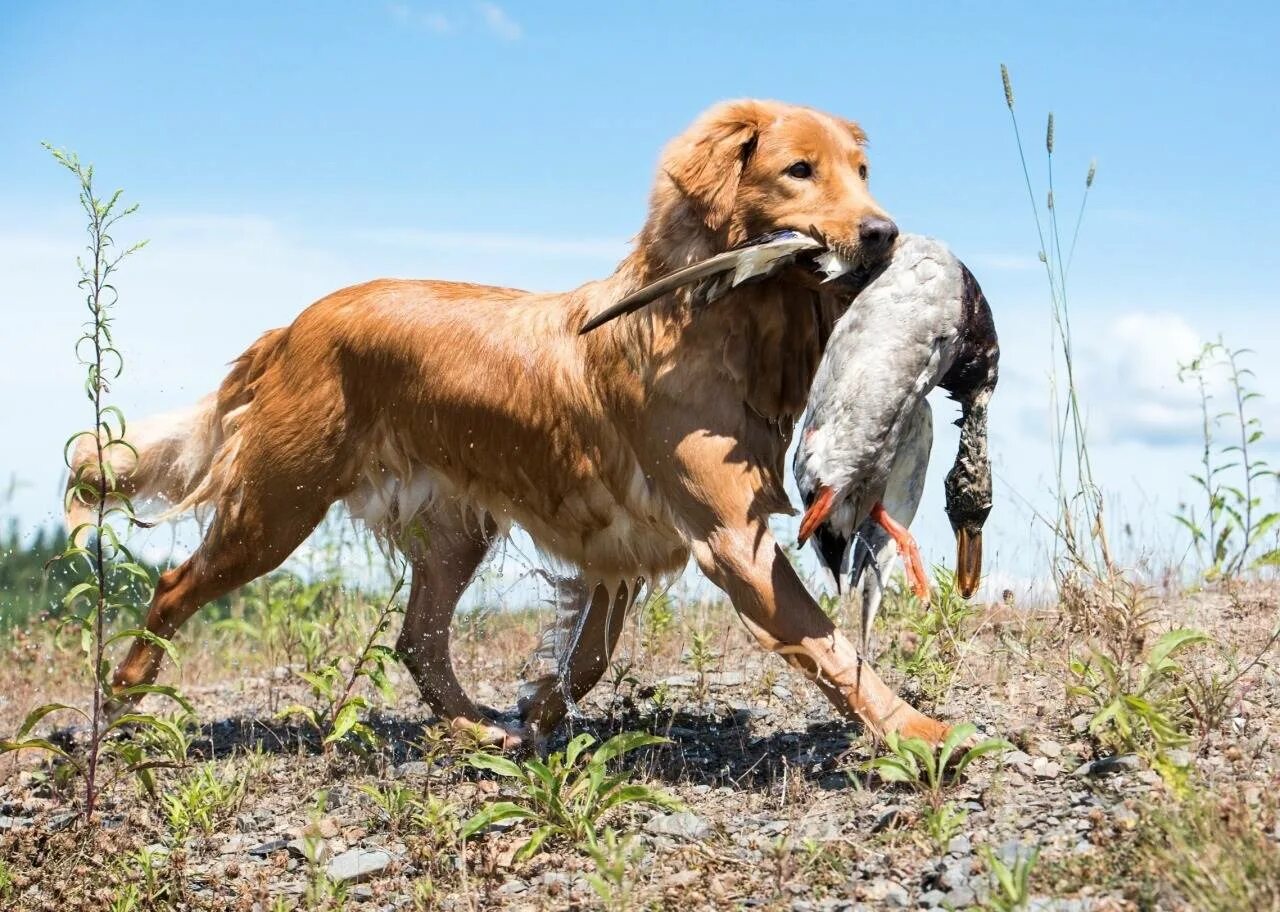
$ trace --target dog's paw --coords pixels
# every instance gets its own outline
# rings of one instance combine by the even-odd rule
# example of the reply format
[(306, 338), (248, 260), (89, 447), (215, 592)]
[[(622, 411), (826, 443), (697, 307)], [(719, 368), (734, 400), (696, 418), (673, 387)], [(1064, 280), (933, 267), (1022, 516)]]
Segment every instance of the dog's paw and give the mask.
[(497, 747), (504, 752), (516, 752), (522, 750), (530, 741), (529, 732), (522, 726), (505, 727), (487, 721), (480, 722), (460, 717), (452, 720), (451, 727), (456, 736), (469, 740), (477, 746), (488, 746)]

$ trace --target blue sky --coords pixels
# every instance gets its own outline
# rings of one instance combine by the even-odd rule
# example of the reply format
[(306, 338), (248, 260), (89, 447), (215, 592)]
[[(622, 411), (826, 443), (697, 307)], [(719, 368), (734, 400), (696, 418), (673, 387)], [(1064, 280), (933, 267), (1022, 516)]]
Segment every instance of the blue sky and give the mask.
[[(1280, 17), (1273, 5), (1079, 4), (700, 3), (696, 4), (288, 3), (8, 3), (0, 20), (0, 311), (0, 378), (9, 432), (0, 446), (0, 473), (26, 483), (10, 507), (29, 528), (56, 513), (60, 442), (85, 419), (70, 348), (80, 317), (72, 258), (80, 239), (72, 184), (39, 147), (41, 139), (76, 150), (143, 207), (128, 232), (152, 242), (122, 273), (118, 336), (129, 362), (117, 398), (131, 415), (180, 405), (215, 386), (229, 360), (263, 329), (283, 323), (332, 288), (382, 274), (458, 278), (541, 289), (567, 288), (609, 271), (640, 223), (658, 149), (712, 101), (754, 95), (810, 104), (858, 119), (870, 134), (874, 193), (906, 229), (943, 237), (974, 270), (993, 303), (1004, 344), (1004, 376), (991, 419), (1000, 484), (990, 546), (998, 571), (1025, 576), (1042, 550), (1023, 502), (1042, 503), (1049, 472), (1045, 383), (1049, 324), (1044, 279), (997, 68), (1009, 64), (1034, 170), (1041, 173), (1044, 114), (1056, 112), (1059, 203), (1073, 211), (1091, 156), (1100, 164), (1072, 274), (1071, 298), (1099, 476), (1146, 546), (1174, 558), (1181, 543), (1164, 518), (1190, 490), (1183, 478), (1196, 459), (1194, 402), (1175, 382), (1176, 361), (1216, 334), (1267, 353), (1255, 363), (1263, 393), (1280, 394), (1275, 282), (1280, 180), (1276, 180), (1278, 58), (1273, 47)], [(918, 530), (928, 553), (942, 559), (950, 550), (939, 490), (953, 448), (944, 437)]]

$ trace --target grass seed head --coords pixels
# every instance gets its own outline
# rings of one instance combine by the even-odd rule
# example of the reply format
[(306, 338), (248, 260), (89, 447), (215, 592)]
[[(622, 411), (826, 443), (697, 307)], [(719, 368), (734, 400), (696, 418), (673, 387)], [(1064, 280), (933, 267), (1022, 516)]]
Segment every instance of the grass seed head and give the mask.
[(1012, 110), (1014, 106), (1014, 99), (1010, 76), (1007, 66), (1002, 63), (1000, 67), (1005, 97), (1007, 106)]
[(1046, 134), (1046, 147), (1049, 154), (1052, 154), (1054, 150), (1054, 116), (1051, 111), (1048, 115)]

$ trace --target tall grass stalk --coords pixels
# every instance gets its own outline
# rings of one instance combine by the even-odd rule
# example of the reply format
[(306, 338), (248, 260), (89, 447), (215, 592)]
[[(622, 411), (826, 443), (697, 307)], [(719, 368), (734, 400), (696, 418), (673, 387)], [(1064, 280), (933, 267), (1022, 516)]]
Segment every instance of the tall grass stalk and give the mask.
[[(1048, 114), (1045, 143), (1048, 184), (1043, 218), (1033, 185), (1015, 106), (1013, 89), (1007, 66), (1001, 65), (1002, 81), (1039, 244), (1038, 256), (1044, 266), (1051, 300), (1051, 356), (1050, 395), (1053, 418), (1051, 442), (1055, 450), (1056, 509), (1054, 557), (1056, 562), (1063, 547), (1072, 566), (1085, 566), (1101, 574), (1111, 575), (1114, 571), (1106, 534), (1102, 493), (1094, 478), (1087, 438), (1087, 427), (1076, 377), (1068, 292), (1069, 269), (1097, 169), (1094, 161), (1089, 167), (1067, 254), (1063, 254), (1058, 199), (1054, 183), (1055, 123), (1052, 113)], [(1074, 465), (1068, 465), (1068, 452)]]

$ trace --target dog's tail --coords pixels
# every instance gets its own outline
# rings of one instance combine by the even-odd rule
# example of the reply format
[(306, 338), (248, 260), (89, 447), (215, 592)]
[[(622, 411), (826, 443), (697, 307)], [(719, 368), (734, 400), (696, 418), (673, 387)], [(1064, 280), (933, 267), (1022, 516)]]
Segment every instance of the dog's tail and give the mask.
[[(107, 488), (125, 494), (136, 508), (148, 501), (163, 501), (170, 505), (151, 519), (155, 522), (170, 520), (217, 499), (223, 474), (216, 469), (227, 443), (234, 438), (239, 418), (253, 399), (257, 382), (278, 353), (287, 336), (287, 329), (274, 329), (264, 334), (235, 361), (217, 392), (207, 395), (190, 407), (126, 425), (125, 440), (128, 446), (117, 445), (106, 448), (102, 459), (107, 465)], [(98, 441), (91, 433), (79, 437), (72, 449), (65, 501), (65, 517), (68, 529), (81, 545), (97, 520), (96, 498), (76, 496), (78, 486), (98, 487), (103, 475), (98, 453)]]

